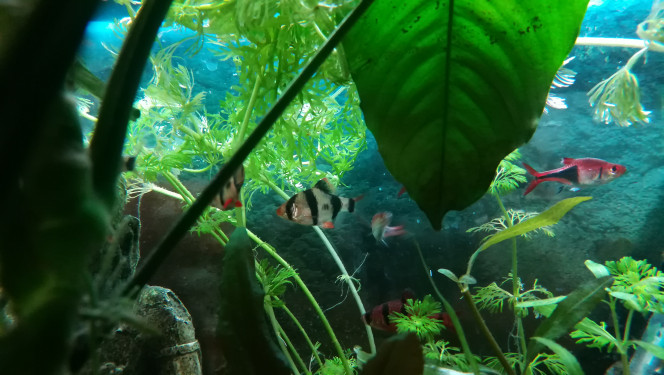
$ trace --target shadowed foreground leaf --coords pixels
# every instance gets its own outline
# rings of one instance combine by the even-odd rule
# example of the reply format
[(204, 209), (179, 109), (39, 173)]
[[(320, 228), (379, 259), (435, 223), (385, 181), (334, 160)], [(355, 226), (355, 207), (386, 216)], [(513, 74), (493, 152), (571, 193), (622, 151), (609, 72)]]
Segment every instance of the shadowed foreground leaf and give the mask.
[(349, 33), (343, 43), (353, 78), (357, 85), (367, 126), (375, 136), (379, 150), (391, 174), (406, 187), (411, 197), (427, 215), (433, 227), (438, 231), (446, 211), (463, 209), (481, 197), (488, 190), (498, 164), (505, 156), (530, 139), (541, 116), (552, 80), (574, 43), (587, 6), (588, 0), (551, 1), (547, 0), (459, 0), (451, 1), (409, 0), (377, 0)]
[(263, 289), (259, 284), (255, 274), (255, 265), (252, 253), (251, 242), (244, 228), (237, 228), (233, 233), (225, 249), (224, 264), (221, 283), (221, 299), (219, 317), (218, 334), (222, 341), (223, 352), (228, 362), (229, 374), (289, 374), (290, 370), (275, 340), (273, 332), (269, 329), (264, 310), (264, 294)]

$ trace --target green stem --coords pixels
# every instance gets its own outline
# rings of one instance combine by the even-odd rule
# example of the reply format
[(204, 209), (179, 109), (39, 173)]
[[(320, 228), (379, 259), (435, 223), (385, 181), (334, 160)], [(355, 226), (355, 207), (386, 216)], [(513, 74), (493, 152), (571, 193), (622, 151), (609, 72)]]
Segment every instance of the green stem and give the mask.
[(244, 136), (256, 102), (260, 88), (260, 84), (262, 80), (263, 69), (261, 67), (261, 70), (257, 76), (249, 101), (245, 110), (244, 117), (237, 135), (234, 141), (236, 146), (240, 144), (244, 139)]
[(445, 311), (449, 314), (464, 352), (464, 355), (468, 363), (474, 374), (479, 375), (479, 369), (477, 364), (468, 344), (467, 340), (459, 319), (455, 311), (449, 302), (444, 297), (436, 285), (431, 275), (430, 270), (426, 263), (418, 243), (414, 241), (417, 250), (423, 267), (431, 285), (438, 297), (442, 302), (445, 308)]
[[(623, 375), (630, 375), (629, 360), (625, 346), (621, 335), (618, 318), (616, 310), (616, 305), (617, 299), (610, 296), (610, 300), (609, 304), (613, 323), (614, 327), (614, 332), (616, 340), (621, 344), (616, 347), (621, 357), (621, 361), (623, 368)], [(627, 339), (625, 337), (625, 342)]]
[[(358, 292), (347, 271), (344, 265), (333, 246), (329, 240), (318, 226), (314, 226), (313, 229), (318, 235), (337, 265), (342, 274), (344, 279), (349, 287), (349, 289), (355, 300), (361, 315), (364, 315), (366, 312)], [(376, 354), (376, 349), (375, 342), (372, 329), (369, 325), (365, 325), (371, 354)], [(268, 179), (264, 178), (263, 180), (278, 194), (282, 197), (287, 200), (290, 198), (285, 192)]]
[[(269, 305), (269, 297), (266, 297), (265, 310), (268, 315), (276, 337), (277, 337), (277, 341), (292, 370), (294, 374), (300, 374), (289, 352), (284, 343), (285, 340), (289, 345), (291, 341), (282, 338), (287, 337), (281, 328), (274, 314), (274, 311), (271, 305)], [(297, 351), (293, 350), (294, 354)], [(283, 333), (283, 336), (280, 334)], [(301, 363), (301, 357), (300, 360)]]
[[(281, 308), (282, 308), (294, 323), (300, 331), (305, 339), (311, 350), (313, 355), (318, 363), (319, 367), (323, 368), (323, 363), (318, 353), (318, 351), (307, 333), (302, 326), (299, 321), (284, 303)], [(280, 298), (275, 297), (276, 301), (280, 301)]]
[(262, 248), (279, 263), (288, 270), (293, 271), (293, 278), (314, 308), (329, 335), (334, 346), (347, 374), (353, 374), (352, 370), (348, 361), (344, 354), (343, 350), (320, 306), (306, 285), (289, 263), (279, 256), (270, 245), (263, 241), (252, 232), (248, 230), (247, 231), (248, 236)]
[[(520, 297), (520, 284), (518, 276), (518, 255), (516, 238), (511, 238), (512, 252), (512, 272), (513, 299), (512, 297), (513, 304), (512, 308), (514, 312), (517, 329), (518, 345), (522, 360), (521, 364), (521, 369), (525, 369), (527, 364), (525, 362), (527, 358), (527, 350), (525, 334), (521, 317), (516, 305), (519, 301)], [(504, 217), (508, 228), (511, 228), (514, 224), (505, 207), (499, 194), (494, 194), (495, 198)]]
[(623, 367), (623, 375), (630, 375), (629, 362), (629, 358), (628, 354), (629, 350), (629, 346), (627, 343), (629, 340), (629, 335), (631, 327), (631, 323), (634, 312), (635, 311), (630, 309), (626, 320), (624, 333), (623, 338), (621, 345), (624, 349), (623, 348), (624, 353), (621, 353), (621, 360)]
[[(157, 246), (144, 261), (142, 266), (125, 286), (122, 292), (124, 296), (134, 294), (151, 278), (179, 241), (205, 210), (221, 188), (231, 177), (274, 124), (294, 98), (298, 95), (304, 86), (323, 63), (336, 46), (372, 3), (374, 0), (362, 0), (358, 5), (341, 23), (301, 72), (291, 83), (274, 105), (261, 120), (255, 129), (194, 202), (161, 240)], [(350, 368), (341, 350), (341, 355), (349, 374)], [(115, 195), (115, 189), (111, 192)], [(116, 154), (120, 155), (121, 150)], [(131, 107), (130, 103), (127, 108)]]
[(302, 372), (310, 375), (311, 373), (299, 354), (293, 345), (283, 328), (279, 323), (275, 321), (281, 337), (286, 343), (287, 347), (295, 358), (298, 365), (302, 368)]
[(463, 294), (468, 306), (472, 313), (474, 318), (486, 340), (490, 345), (494, 353), (507, 373), (510, 375), (516, 375), (515, 371), (510, 365), (492, 334), (488, 328), (478, 309), (473, 301), (472, 296), (467, 288), (464, 288)]

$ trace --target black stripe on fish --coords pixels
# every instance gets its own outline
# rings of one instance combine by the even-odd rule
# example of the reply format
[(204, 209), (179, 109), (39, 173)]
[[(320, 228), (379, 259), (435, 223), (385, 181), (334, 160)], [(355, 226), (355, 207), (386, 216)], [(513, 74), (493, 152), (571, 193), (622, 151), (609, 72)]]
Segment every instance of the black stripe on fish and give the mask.
[(390, 325), (389, 313), (390, 313), (389, 309), (389, 305), (386, 303), (385, 302), (382, 306), (382, 314), (384, 321), (386, 325)]
[(600, 180), (602, 179), (603, 167), (600, 167), (598, 179)]
[(354, 212), (355, 200), (351, 198), (352, 199), (349, 199), (348, 207), (348, 211), (351, 213)]
[(289, 220), (293, 220), (293, 213), (295, 202), (295, 200), (297, 196), (297, 194), (296, 194), (289, 199), (286, 204), (286, 210), (287, 216)]
[(366, 324), (370, 325), (372, 321), (371, 314), (371, 312), (366, 312), (364, 315), (364, 320)]
[(555, 173), (547, 174), (543, 176), (538, 177), (538, 179), (555, 178), (559, 178), (568, 180), (574, 184), (578, 184), (578, 166), (572, 166), (570, 167)]
[(407, 314), (406, 306), (405, 303), (403, 304), (402, 305), (400, 309), (400, 312), (405, 315)]
[(341, 211), (342, 206), (342, 202), (340, 198), (336, 196), (332, 195), (331, 196), (331, 200), (333, 212), (332, 213), (332, 219), (334, 220), (339, 212)]
[(318, 203), (316, 198), (312, 189), (308, 189), (303, 192), (305, 196), (306, 202), (310, 209), (313, 225), (318, 225)]

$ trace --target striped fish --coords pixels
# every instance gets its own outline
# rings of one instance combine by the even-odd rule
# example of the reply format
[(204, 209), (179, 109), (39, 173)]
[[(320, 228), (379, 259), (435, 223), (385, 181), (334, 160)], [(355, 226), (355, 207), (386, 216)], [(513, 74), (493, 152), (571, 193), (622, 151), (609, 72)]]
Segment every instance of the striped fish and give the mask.
[(278, 216), (302, 225), (316, 225), (326, 229), (334, 228), (333, 222), (339, 213), (343, 211), (353, 212), (355, 208), (355, 202), (361, 198), (345, 198), (334, 195), (333, 185), (325, 178), (316, 183), (315, 187), (300, 192), (293, 196), (286, 202), (279, 207), (276, 212)]
[(238, 207), (242, 207), (240, 192), (244, 182), (245, 174), (243, 165), (241, 165), (221, 189), (218, 195), (212, 201), (213, 206), (219, 207), (223, 210), (229, 210)]

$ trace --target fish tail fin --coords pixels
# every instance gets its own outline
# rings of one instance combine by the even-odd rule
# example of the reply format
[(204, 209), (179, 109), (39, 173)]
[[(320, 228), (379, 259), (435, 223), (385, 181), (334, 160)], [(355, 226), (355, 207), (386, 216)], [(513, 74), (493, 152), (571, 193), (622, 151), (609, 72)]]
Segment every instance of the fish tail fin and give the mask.
[(401, 197), (405, 192), (406, 194), (406, 190), (405, 186), (402, 186), (397, 195), (397, 198)]
[(522, 164), (527, 171), (528, 173), (537, 178), (541, 176), (542, 174), (538, 172), (528, 164), (524, 162)]
[(524, 193), (524, 196), (528, 195), (534, 188), (542, 182), (544, 181), (542, 180), (538, 180), (537, 178), (533, 180), (532, 180), (528, 186), (527, 187)]
[(409, 233), (404, 229), (403, 224), (399, 226), (389, 227), (389, 226), (385, 228), (385, 232), (383, 236), (386, 237), (398, 236), (403, 235)]
[(342, 200), (347, 200), (347, 203), (345, 203), (343, 208), (347, 209), (350, 213), (354, 212), (355, 208), (355, 203), (360, 200), (364, 198), (363, 194), (353, 198), (342, 198)]

